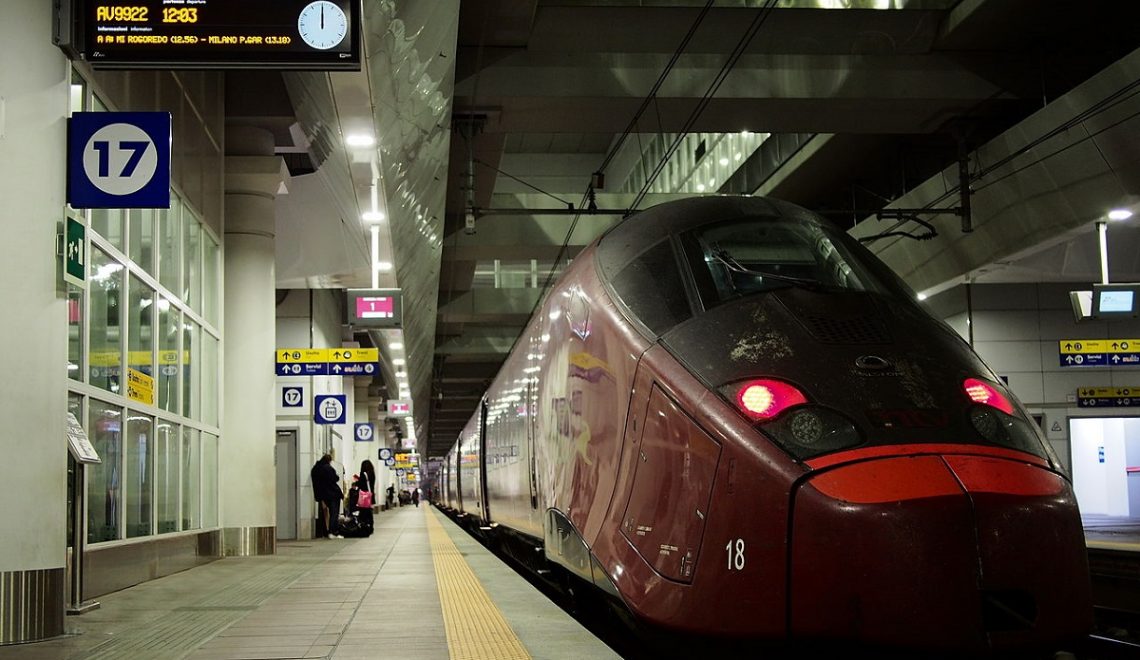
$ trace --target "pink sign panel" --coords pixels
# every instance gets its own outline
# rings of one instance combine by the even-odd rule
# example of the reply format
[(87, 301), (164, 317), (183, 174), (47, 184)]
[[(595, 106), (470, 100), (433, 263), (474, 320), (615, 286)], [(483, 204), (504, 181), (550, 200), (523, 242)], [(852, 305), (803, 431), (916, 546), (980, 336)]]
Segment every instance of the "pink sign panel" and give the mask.
[(369, 297), (362, 296), (356, 299), (356, 317), (362, 319), (389, 319), (394, 318), (394, 300), (391, 296)]

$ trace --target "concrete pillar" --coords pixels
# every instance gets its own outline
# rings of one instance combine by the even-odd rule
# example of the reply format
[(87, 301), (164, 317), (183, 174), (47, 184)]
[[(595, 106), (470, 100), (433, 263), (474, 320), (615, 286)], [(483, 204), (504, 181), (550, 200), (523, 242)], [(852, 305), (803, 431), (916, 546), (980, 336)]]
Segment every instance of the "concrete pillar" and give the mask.
[(227, 127), (225, 168), (224, 289), (224, 395), (224, 414), (219, 452), (219, 490), (223, 551), (228, 557), (276, 553), (275, 472), (273, 458), (275, 446), (275, 198), (288, 175), (281, 158), (274, 156), (274, 139), (268, 130), (246, 127)]
[(0, 379), (0, 456), (0, 481), (3, 485), (0, 533), (0, 645), (32, 641), (62, 635), (65, 603), (66, 507), (66, 471), (67, 313), (66, 294), (58, 289), (60, 265), (55, 246), (57, 226), (64, 218), (66, 122), (68, 87), (66, 59), (50, 42), (52, 5), (38, 0), (5, 0), (0, 23), (0, 103), (0, 217), (4, 229), (0, 247), (0, 348), (4, 353), (5, 377)]

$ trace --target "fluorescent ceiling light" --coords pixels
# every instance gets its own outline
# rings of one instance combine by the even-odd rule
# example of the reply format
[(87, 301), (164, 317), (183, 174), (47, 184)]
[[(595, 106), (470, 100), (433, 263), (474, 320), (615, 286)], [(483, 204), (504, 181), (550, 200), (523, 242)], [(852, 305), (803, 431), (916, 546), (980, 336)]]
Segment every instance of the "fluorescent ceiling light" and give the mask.
[(402, 358), (397, 358), (392, 360), (393, 365), (401, 366), (405, 364), (405, 360)]
[(402, 350), (404, 347), (403, 343), (399, 342), (394, 342), (389, 344), (389, 350)]
[(351, 147), (370, 147), (375, 145), (375, 141), (374, 137), (368, 134), (349, 134), (346, 138), (346, 144)]
[(1130, 218), (1133, 214), (1133, 212), (1127, 209), (1114, 209), (1108, 212), (1108, 218), (1111, 220), (1124, 220)]
[(379, 222), (385, 219), (385, 213), (378, 211), (368, 211), (362, 214), (362, 219), (369, 222)]
[(376, 263), (376, 269), (381, 272), (388, 272), (392, 270), (393, 266), (391, 262), (382, 261)]

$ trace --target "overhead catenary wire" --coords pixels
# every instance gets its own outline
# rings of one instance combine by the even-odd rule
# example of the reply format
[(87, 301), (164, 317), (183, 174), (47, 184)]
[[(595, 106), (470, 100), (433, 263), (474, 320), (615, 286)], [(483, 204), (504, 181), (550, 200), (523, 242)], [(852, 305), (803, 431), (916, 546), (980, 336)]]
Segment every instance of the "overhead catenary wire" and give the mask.
[[(624, 130), (613, 143), (596, 172), (603, 173), (620, 151), (626, 140), (634, 131), (644, 113), (655, 100), (660, 89), (714, 4), (714, 0), (708, 0), (700, 10), (676, 49), (652, 87), (643, 100)], [(581, 215), (581, 210), (593, 199), (594, 193), (592, 180), (587, 186), (577, 207), (579, 211), (572, 220), (556, 256), (546, 276), (541, 291), (532, 309), (532, 314), (541, 304), (565, 255)]]
[(520, 178), (502, 170), (497, 167), (478, 158), (474, 158), (473, 162), (493, 170), (498, 173), (511, 179), (540, 193), (558, 201), (570, 208), (572, 203), (567, 201), (532, 184)]
[(681, 129), (641, 188), (630, 207), (631, 211), (637, 209), (673, 155), (684, 141), (688, 134), (746, 50), (755, 36), (771, 14), (778, 0), (766, 0), (765, 4), (758, 11), (726, 61), (692, 111)]
[[(1140, 79), (1122, 86), (1083, 110), (993, 163), (979, 169), (969, 177), (968, 181), (948, 188), (940, 195), (926, 203), (922, 208), (933, 209), (955, 195), (960, 194), (961, 186), (982, 180), (1052, 139), (1080, 124), (1129, 100), (1140, 94)], [(973, 192), (985, 189), (1078, 145), (1115, 126), (1134, 117), (1138, 113), (1134, 113), (1089, 135), (1083, 137), (986, 182)], [(914, 218), (898, 220), (888, 231), (873, 238), (882, 238), (904, 234), (896, 230)]]

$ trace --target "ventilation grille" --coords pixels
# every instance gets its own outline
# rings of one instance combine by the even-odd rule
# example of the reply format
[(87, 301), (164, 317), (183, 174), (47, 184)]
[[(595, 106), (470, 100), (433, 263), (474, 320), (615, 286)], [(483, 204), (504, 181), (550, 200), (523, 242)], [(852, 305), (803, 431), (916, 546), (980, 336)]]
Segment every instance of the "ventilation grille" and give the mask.
[(805, 324), (812, 335), (820, 342), (832, 344), (878, 344), (892, 342), (890, 333), (881, 321), (873, 317), (864, 316), (848, 318), (818, 317), (809, 317), (805, 319)]

